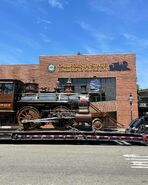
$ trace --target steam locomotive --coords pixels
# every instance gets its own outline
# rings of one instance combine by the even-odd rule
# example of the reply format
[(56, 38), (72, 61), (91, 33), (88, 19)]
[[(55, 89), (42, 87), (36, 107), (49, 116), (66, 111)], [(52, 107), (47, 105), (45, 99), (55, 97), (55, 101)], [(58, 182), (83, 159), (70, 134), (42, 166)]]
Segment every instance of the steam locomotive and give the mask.
[(25, 129), (37, 129), (47, 124), (51, 125), (55, 129), (66, 129), (76, 127), (74, 128), (79, 128), (80, 125), (87, 126), (93, 129), (97, 130), (101, 129), (103, 125), (102, 120), (105, 116), (105, 114), (100, 112), (101, 111), (96, 110), (96, 113), (91, 113), (89, 109), (90, 107), (89, 94), (85, 93), (85, 94), (74, 93), (74, 87), (69, 79), (66, 84), (64, 88), (64, 92), (61, 92), (58, 84), (53, 92), (43, 88), (40, 91), (37, 83), (24, 83), (20, 80), (8, 79), (0, 79), (0, 117), (1, 121), (3, 120), (7, 120), (10, 115), (13, 115), (14, 120), (18, 125), (20, 129), (24, 128)]

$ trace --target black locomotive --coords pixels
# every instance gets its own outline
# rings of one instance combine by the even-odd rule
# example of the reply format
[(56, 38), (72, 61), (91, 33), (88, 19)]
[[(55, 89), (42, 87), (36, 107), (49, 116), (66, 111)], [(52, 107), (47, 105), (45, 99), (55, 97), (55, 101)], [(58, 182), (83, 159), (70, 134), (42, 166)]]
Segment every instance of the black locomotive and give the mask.
[[(82, 94), (74, 93), (74, 87), (69, 79), (64, 88), (64, 92), (61, 92), (58, 84), (54, 91), (50, 91), (45, 88), (39, 89), (38, 83), (28, 83), (24, 84), (21, 80), (4, 79), (0, 81), (0, 118), (1, 122), (7, 122), (6, 120), (12, 116), (13, 117), (12, 122), (16, 122), (19, 128), (32, 129), (36, 129), (48, 124), (48, 125), (52, 125), (53, 129), (63, 129), (74, 128), (72, 127), (78, 128), (83, 125), (91, 128), (97, 130), (101, 129), (103, 125), (102, 118), (106, 117), (106, 114), (101, 112), (90, 104), (89, 98), (89, 94), (85, 93)], [(90, 105), (97, 111), (94, 113), (90, 113), (89, 109)]]

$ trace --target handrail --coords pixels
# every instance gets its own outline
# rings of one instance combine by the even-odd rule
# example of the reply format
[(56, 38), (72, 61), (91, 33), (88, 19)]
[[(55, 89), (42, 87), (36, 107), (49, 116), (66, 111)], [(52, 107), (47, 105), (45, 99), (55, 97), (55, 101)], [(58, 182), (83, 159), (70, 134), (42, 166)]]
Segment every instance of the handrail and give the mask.
[[(118, 127), (122, 128), (125, 126), (121, 123), (120, 123), (109, 115), (106, 111), (105, 114), (111, 121), (112, 121), (118, 125), (116, 126), (120, 126)], [(90, 107), (94, 109), (95, 111), (99, 113), (103, 113), (100, 109), (90, 102)]]

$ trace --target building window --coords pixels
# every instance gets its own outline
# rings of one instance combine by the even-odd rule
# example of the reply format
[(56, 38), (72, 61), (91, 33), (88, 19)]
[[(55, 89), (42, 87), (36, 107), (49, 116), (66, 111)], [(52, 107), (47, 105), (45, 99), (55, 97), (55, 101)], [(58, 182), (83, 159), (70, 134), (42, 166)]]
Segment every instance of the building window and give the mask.
[[(75, 92), (78, 93), (89, 93), (91, 102), (108, 101), (116, 100), (116, 78), (114, 77), (110, 77), (102, 78), (94, 77), (92, 78), (71, 78), (72, 84), (73, 84), (75, 88)], [(63, 93), (64, 91), (64, 87), (68, 80), (68, 78), (61, 78), (57, 79), (59, 80), (62, 91)]]
[(80, 92), (83, 93), (87, 93), (87, 85), (85, 84), (86, 85), (81, 85), (80, 88), (81, 88)]

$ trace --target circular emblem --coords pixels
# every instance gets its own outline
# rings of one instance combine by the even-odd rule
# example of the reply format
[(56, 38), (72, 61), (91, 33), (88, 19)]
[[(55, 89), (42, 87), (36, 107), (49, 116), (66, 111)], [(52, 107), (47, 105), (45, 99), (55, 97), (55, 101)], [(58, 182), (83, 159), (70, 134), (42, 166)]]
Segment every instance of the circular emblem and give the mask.
[(48, 66), (48, 70), (49, 72), (53, 72), (57, 69), (56, 68), (55, 64), (49, 64)]

